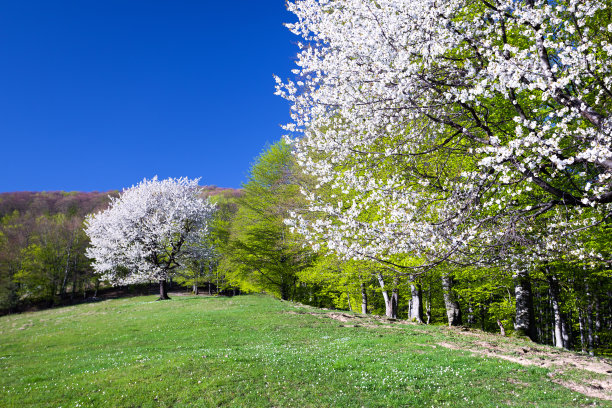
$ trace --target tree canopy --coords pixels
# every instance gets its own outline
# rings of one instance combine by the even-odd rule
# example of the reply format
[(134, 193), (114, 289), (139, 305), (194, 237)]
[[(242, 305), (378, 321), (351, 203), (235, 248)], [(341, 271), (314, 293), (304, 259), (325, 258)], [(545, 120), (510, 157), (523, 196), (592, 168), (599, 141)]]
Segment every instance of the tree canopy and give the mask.
[(187, 252), (188, 246), (200, 244), (202, 236), (207, 233), (208, 223), (214, 212), (215, 206), (199, 197), (198, 181), (185, 178), (158, 180), (156, 177), (150, 180), (145, 179), (137, 185), (123, 191), (118, 198), (112, 198), (108, 209), (87, 217), (85, 231), (92, 242), (86, 254), (94, 260), (92, 268), (105, 279), (115, 283), (131, 283), (155, 280), (160, 281), (160, 299), (166, 299), (165, 281), (181, 263), (181, 259)]

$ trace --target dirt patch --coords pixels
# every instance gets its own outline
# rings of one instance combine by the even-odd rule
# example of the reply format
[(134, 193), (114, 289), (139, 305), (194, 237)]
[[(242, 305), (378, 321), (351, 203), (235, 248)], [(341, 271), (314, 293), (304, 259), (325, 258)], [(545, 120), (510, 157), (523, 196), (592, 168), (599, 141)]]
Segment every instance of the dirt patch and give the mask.
[[(425, 345), (432, 348), (441, 347), (449, 349), (467, 351), (477, 355), (504, 360), (526, 366), (536, 366), (553, 370), (549, 375), (552, 381), (573, 391), (595, 398), (606, 400), (612, 400), (612, 365), (610, 361), (601, 358), (593, 357), (510, 338), (466, 328), (457, 328), (447, 327), (442, 329), (451, 337), (451, 342), (439, 342), (435, 345)], [(343, 322), (342, 327), (358, 327), (384, 329), (401, 329), (404, 324), (416, 325), (416, 323), (406, 320), (395, 320), (380, 316), (351, 314), (335, 311), (313, 313), (312, 308), (301, 304), (298, 311), (288, 311), (284, 313), (299, 315), (304, 314), (310, 315), (320, 318), (328, 318)], [(567, 369), (574, 369), (605, 376), (604, 380), (588, 378), (594, 374), (585, 374), (585, 378), (579, 383), (559, 378)], [(512, 383), (527, 386), (524, 382), (514, 379)], [(417, 333), (432, 334), (424, 330), (414, 329)], [(458, 343), (452, 342), (454, 336)]]
[(364, 318), (364, 316), (355, 315), (339, 312), (323, 313), (305, 312), (288, 311), (284, 313), (298, 315), (303, 314), (310, 315), (321, 318), (328, 318), (340, 321), (341, 322), (347, 322)]
[(509, 378), (508, 380), (507, 378), (507, 382), (517, 385), (519, 385), (525, 387), (529, 387), (529, 384), (519, 380), (517, 380), (513, 378)]
[(455, 350), (461, 350), (461, 348), (457, 345), (445, 342), (439, 342), (438, 345), (443, 347)]
[(551, 380), (557, 384), (565, 387), (575, 392), (591, 397), (612, 401), (612, 382), (608, 380), (609, 381), (592, 380), (587, 383), (578, 384), (574, 382), (555, 379)]
[(343, 313), (328, 313), (324, 316), (342, 322), (347, 322), (357, 318), (356, 316)]
[(17, 329), (19, 330), (24, 330), (28, 328), (33, 326), (33, 322), (32, 321), (28, 321), (30, 322), (26, 323), (22, 326)]
[[(293, 306), (302, 310), (296, 311), (286, 311), (285, 314), (301, 315), (305, 314), (314, 316), (320, 318), (328, 318), (339, 321), (343, 323), (359, 321), (357, 324), (353, 324), (341, 325), (344, 327), (362, 327), (369, 328), (400, 329), (402, 325), (416, 325), (417, 323), (407, 320), (390, 319), (384, 316), (371, 315), (351, 314), (335, 311), (331, 311), (328, 313), (314, 312), (304, 311), (313, 309), (311, 307), (304, 305), (295, 305)], [(430, 334), (426, 331), (416, 330), (420, 333)], [(316, 309), (329, 311), (331, 309)]]
[[(543, 348), (505, 344), (501, 345), (483, 341), (475, 341), (472, 345), (464, 346), (446, 342), (440, 342), (436, 344), (449, 349), (469, 351), (474, 354), (513, 362), (525, 366), (536, 366), (554, 370), (550, 375), (552, 381), (569, 389), (587, 396), (607, 400), (612, 400), (612, 366), (609, 362), (599, 358), (554, 350), (547, 350)], [(576, 369), (593, 373), (607, 375), (606, 379), (584, 379), (581, 384), (561, 379), (556, 377), (569, 368)]]

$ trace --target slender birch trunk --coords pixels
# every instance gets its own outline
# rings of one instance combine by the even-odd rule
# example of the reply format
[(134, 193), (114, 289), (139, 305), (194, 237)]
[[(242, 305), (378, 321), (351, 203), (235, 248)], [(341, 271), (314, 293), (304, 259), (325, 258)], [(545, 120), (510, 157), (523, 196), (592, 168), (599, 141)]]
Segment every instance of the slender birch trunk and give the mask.
[(560, 294), (559, 285), (557, 277), (551, 274), (548, 267), (547, 270), (547, 278), (549, 285), (551, 302), (553, 311), (554, 321), (554, 347), (567, 348), (568, 346), (567, 341), (564, 337), (563, 329), (564, 321), (564, 317), (560, 308)]
[(368, 308), (367, 293), (365, 284), (362, 281), (361, 286), (361, 298), (362, 296), (361, 310), (362, 314), (367, 314), (368, 312), (367, 310)]
[(384, 279), (382, 273), (378, 273), (377, 276), (378, 281), (381, 288), (381, 292), (384, 299), (385, 305), (385, 313), (386, 317), (395, 319), (397, 317), (393, 315), (393, 310), (392, 299), (390, 299), (389, 295), (385, 287)]

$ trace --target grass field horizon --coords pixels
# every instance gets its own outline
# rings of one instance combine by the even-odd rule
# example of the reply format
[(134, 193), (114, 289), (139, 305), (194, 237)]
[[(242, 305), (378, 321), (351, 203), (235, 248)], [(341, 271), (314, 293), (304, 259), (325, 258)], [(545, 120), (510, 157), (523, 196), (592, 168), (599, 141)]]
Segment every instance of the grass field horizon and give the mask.
[(1, 407), (83, 407), (87, 406), (138, 407), (236, 406), (253, 407), (348, 407), (529, 406), (549, 407), (612, 406), (604, 387), (610, 380), (607, 361), (534, 344), (520, 339), (506, 338), (472, 330), (464, 331), (444, 327), (395, 323), (345, 312), (324, 310), (277, 300), (261, 294), (235, 297), (176, 296), (170, 301), (156, 302), (154, 296), (134, 297), (1, 317), (0, 328)]

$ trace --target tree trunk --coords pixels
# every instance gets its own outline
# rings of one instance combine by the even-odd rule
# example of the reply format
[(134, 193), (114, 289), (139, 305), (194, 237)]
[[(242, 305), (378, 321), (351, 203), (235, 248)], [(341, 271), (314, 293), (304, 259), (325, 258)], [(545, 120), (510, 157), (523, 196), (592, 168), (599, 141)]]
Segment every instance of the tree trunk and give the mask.
[(602, 327), (601, 308), (599, 296), (595, 293), (594, 296), (595, 315), (594, 328), (595, 333), (594, 334), (594, 341), (596, 346), (600, 346), (600, 339), (599, 334), (601, 331)]
[(468, 311), (467, 324), (470, 326), (474, 325), (475, 322), (474, 309), (471, 303), (468, 303)]
[(483, 305), (481, 305), (480, 308), (480, 314), (481, 326), (481, 330), (484, 332), (486, 328), (487, 308)]
[(432, 315), (431, 312), (431, 302), (432, 298), (431, 293), (431, 280), (429, 280), (428, 285), (427, 298), (426, 315), (427, 319), (426, 324), (430, 325)]
[(86, 298), (87, 288), (87, 286), (85, 280), (81, 280), (81, 286), (83, 298), (84, 299)]
[(392, 314), (394, 319), (397, 319), (399, 308), (399, 280), (396, 276), (394, 279), (394, 285), (392, 291)]
[(578, 307), (579, 323), (579, 328), (581, 343), (581, 348), (582, 352), (586, 352), (587, 348), (585, 332), (584, 328), (585, 324), (584, 313), (582, 307)]
[(513, 276), (515, 283), (516, 315), (514, 328), (515, 326), (516, 335), (529, 337), (532, 341), (536, 341), (536, 330), (533, 309), (533, 302), (530, 277), (528, 272), (520, 271)]
[(76, 293), (77, 285), (77, 274), (76, 267), (75, 270), (73, 272), (72, 289), (70, 298), (71, 302), (73, 301)]
[(361, 286), (361, 295), (362, 299), (361, 308), (362, 314), (366, 314), (368, 313), (367, 309), (368, 305), (367, 298), (367, 293), (365, 284), (362, 281)]
[(284, 282), (280, 285), (281, 299), (284, 300), (289, 300), (290, 292), (290, 291), (286, 284)]
[(497, 319), (497, 323), (500, 329), (500, 334), (503, 336), (507, 335), (506, 334), (504, 327), (501, 321), (499, 320), (501, 319)]
[(448, 274), (444, 274), (442, 277), (442, 282), (443, 294), (448, 320), (449, 326), (458, 326), (462, 325), (462, 319), (460, 306), (453, 291), (453, 278)]
[(552, 275), (547, 267), (547, 272), (546, 279), (548, 280), (548, 284), (550, 288), (550, 300), (552, 304), (554, 323), (554, 346), (561, 348), (567, 348), (567, 345), (563, 338), (563, 316), (561, 313), (561, 307), (559, 304), (559, 282), (556, 276)]
[(547, 267), (547, 278), (549, 285), (554, 321), (554, 346), (561, 348), (568, 348), (567, 340), (564, 336), (563, 330), (564, 318), (560, 308), (560, 293), (558, 279), (550, 273), (549, 269)]
[(385, 313), (386, 317), (395, 319), (397, 317), (393, 315), (393, 307), (392, 302), (385, 287), (384, 279), (381, 273), (378, 273), (377, 276), (379, 283), (381, 287), (381, 292), (383, 296), (385, 304)]
[(348, 301), (349, 307), (349, 312), (352, 312), (353, 310), (353, 306), (351, 306), (351, 294), (350, 296), (347, 290), (346, 295), (346, 300)]
[(411, 294), (411, 304), (410, 311), (409, 320), (420, 323), (423, 323), (423, 311), (422, 292), (421, 287), (419, 283), (415, 282), (415, 278), (411, 277), (411, 282), (410, 286)]
[(562, 335), (564, 347), (568, 350), (572, 348), (573, 342), (572, 338), (572, 334), (568, 320), (569, 320), (567, 315), (562, 313)]
[(167, 293), (167, 287), (166, 280), (164, 279), (160, 279), (159, 282), (160, 294), (160, 298), (159, 296), (158, 300), (166, 300), (170, 299)]
[(587, 282), (585, 289), (586, 289), (586, 299), (587, 303), (586, 312), (587, 332), (588, 346), (588, 351), (590, 355), (594, 355), (594, 346), (593, 323), (593, 301), (590, 286)]
[(199, 293), (199, 288), (197, 283), (194, 283), (193, 286), (193, 293), (194, 295), (198, 295)]
[(67, 253), (67, 257), (65, 266), (64, 270), (64, 274), (60, 290), (60, 294), (62, 297), (66, 293), (66, 289), (69, 272), (69, 266), (71, 258), (70, 257), (71, 253), (71, 249), (69, 246)]

